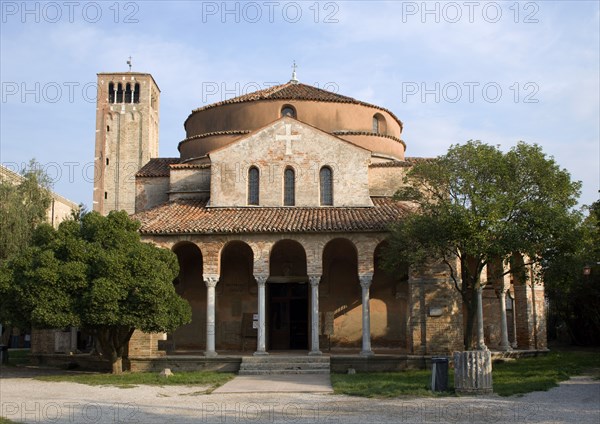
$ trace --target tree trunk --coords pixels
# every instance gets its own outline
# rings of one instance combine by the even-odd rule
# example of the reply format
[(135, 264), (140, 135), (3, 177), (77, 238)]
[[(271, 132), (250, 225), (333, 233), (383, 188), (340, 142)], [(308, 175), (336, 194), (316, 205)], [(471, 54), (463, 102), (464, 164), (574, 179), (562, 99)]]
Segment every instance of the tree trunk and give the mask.
[(112, 359), (112, 374), (123, 374), (122, 357), (118, 356), (117, 356), (113, 358)]
[[(465, 350), (472, 350), (474, 325), (476, 320), (476, 308), (477, 300), (473, 299), (466, 303), (466, 313), (467, 317), (465, 333), (464, 338)], [(476, 297), (476, 292), (474, 291), (475, 295)]]
[(96, 336), (100, 350), (104, 357), (111, 362), (112, 370), (112, 374), (121, 374), (123, 371), (123, 362), (122, 360), (125, 349), (135, 329), (133, 328), (122, 326), (115, 326), (111, 327), (103, 327), (93, 330), (92, 333)]
[(474, 262), (472, 258), (466, 258), (461, 261), (461, 274), (462, 282), (461, 293), (466, 312), (466, 325), (464, 337), (464, 346), (466, 350), (470, 350), (472, 348), (473, 340), (473, 331), (476, 320), (477, 306), (478, 302), (477, 291), (476, 289), (479, 283), (479, 276), (476, 271), (474, 272), (471, 268), (477, 269), (477, 262)]

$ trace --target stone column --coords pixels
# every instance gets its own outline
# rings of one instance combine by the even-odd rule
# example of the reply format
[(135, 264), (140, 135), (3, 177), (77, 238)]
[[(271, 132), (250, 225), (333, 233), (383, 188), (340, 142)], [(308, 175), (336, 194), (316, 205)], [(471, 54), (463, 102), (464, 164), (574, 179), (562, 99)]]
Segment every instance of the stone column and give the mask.
[(259, 276), (254, 276), (257, 282), (258, 288), (258, 313), (257, 350), (254, 354), (255, 356), (264, 355), (269, 355), (266, 351), (266, 323), (265, 316), (266, 312), (265, 307), (266, 299), (266, 284), (267, 276), (263, 275)]
[(487, 346), (485, 345), (484, 338), (483, 313), (482, 296), (482, 291), (483, 289), (480, 285), (477, 289), (477, 350), (487, 350)]
[(503, 351), (508, 351), (512, 350), (512, 349), (508, 340), (507, 313), (506, 315), (506, 296), (507, 290), (505, 287), (501, 287), (499, 295), (500, 305), (501, 327), (501, 340), (499, 348)]
[(76, 327), (70, 327), (70, 351), (74, 353), (76, 352), (77, 348), (77, 336), (78, 328)]
[(517, 340), (517, 335), (516, 314), (516, 309), (515, 300), (513, 297), (512, 302), (512, 316), (513, 336), (513, 340), (511, 344), (511, 348), (515, 349), (518, 347)]
[(362, 349), (360, 353), (361, 356), (370, 356), (375, 355), (371, 349), (370, 320), (369, 290), (372, 282), (372, 274), (366, 274), (359, 276), (359, 278), (362, 289)]
[(207, 288), (207, 304), (206, 327), (206, 347), (205, 356), (210, 357), (218, 356), (215, 347), (215, 288), (219, 280), (219, 276), (214, 274), (209, 274), (204, 276), (204, 281)]
[(322, 353), (319, 349), (319, 288), (320, 276), (314, 275), (309, 276), (309, 280), (311, 288), (311, 350), (308, 355), (321, 355)]

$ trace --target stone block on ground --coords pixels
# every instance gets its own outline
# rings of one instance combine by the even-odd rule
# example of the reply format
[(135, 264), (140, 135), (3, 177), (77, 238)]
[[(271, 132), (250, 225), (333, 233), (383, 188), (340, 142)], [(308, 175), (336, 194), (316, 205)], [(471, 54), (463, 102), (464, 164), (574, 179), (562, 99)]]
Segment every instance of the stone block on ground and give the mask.
[(485, 395), (493, 393), (492, 380), (492, 367), (491, 352), (488, 350), (480, 350), (476, 351), (470, 351), (454, 352), (454, 363), (455, 381), (454, 379), (455, 390), (457, 394)]

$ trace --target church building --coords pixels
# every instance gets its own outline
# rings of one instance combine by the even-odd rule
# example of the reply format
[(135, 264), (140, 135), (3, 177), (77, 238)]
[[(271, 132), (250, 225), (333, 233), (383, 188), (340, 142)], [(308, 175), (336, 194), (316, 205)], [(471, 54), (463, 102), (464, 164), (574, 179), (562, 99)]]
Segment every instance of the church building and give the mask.
[[(339, 353), (368, 359), (379, 354), (430, 355), (463, 350), (464, 319), (462, 301), (443, 264), (418, 272), (409, 268), (386, 272), (380, 265), (380, 252), (385, 248), (390, 226), (414, 210), (410, 203), (392, 200), (410, 166), (419, 159), (405, 156), (406, 144), (402, 139), (403, 123), (393, 112), (385, 108), (299, 82), (294, 73), (290, 82), (194, 109), (184, 122), (186, 138), (178, 142), (179, 157), (158, 158), (159, 88), (150, 73), (99, 73), (95, 161), (94, 209), (105, 214), (114, 209), (125, 209), (141, 222), (142, 239), (175, 252), (181, 269), (174, 283), (178, 293), (192, 305), (192, 322), (167, 335), (135, 333), (129, 346), (129, 358), (188, 353), (212, 358), (229, 354), (258, 355), (283, 352), (314, 356)], [(483, 293), (486, 344), (492, 349), (545, 349), (543, 283), (513, 284), (510, 274), (505, 280), (487, 286)]]

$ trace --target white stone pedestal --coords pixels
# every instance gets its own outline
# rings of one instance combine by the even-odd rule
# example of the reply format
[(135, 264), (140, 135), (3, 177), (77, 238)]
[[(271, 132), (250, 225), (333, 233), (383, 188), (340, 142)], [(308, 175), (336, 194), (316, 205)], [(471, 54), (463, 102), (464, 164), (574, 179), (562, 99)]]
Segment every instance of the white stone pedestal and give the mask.
[(455, 376), (454, 383), (456, 394), (462, 394), (481, 395), (493, 393), (492, 380), (492, 367), (491, 352), (488, 350), (471, 351), (454, 352), (453, 358), (454, 360), (454, 370)]

